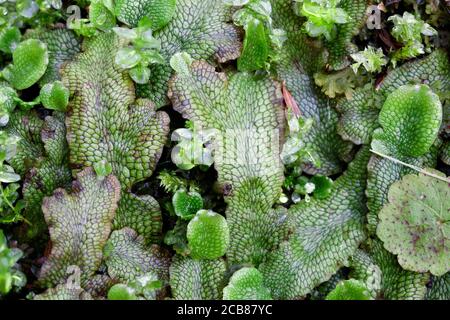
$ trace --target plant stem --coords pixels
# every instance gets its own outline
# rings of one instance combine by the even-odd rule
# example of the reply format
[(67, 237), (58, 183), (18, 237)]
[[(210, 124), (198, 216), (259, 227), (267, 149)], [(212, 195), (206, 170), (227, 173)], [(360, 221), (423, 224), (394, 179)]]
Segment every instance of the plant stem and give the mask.
[(421, 173), (445, 182), (450, 183), (450, 178), (446, 178), (430, 172), (425, 170), (424, 169), (414, 165), (406, 163), (393, 157), (392, 157), (371, 149), (370, 151), (375, 154), (398, 164), (400, 164)]

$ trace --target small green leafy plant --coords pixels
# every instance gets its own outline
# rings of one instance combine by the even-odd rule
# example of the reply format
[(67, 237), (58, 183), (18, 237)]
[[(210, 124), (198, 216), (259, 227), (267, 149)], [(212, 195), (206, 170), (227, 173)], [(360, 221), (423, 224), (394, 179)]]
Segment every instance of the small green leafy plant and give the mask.
[[(437, 35), (437, 31), (424, 21), (408, 12), (404, 12), (403, 16), (398, 15), (394, 15), (388, 18), (388, 21), (392, 21), (394, 25), (391, 32), (396, 40), (403, 44), (403, 47), (393, 53), (391, 61), (395, 67), (398, 61), (413, 58), (425, 53), (425, 47), (422, 42), (423, 41), (422, 36), (426, 36), (428, 37)], [(426, 51), (430, 51), (428, 47)]]
[(23, 252), (17, 248), (9, 248), (7, 244), (7, 240), (3, 230), (0, 229), (0, 297), (9, 293), (12, 288), (19, 289), (26, 284), (26, 277), (17, 267), (17, 263), (19, 259), (23, 256)]
[(177, 142), (177, 145), (172, 149), (171, 156), (172, 162), (179, 168), (185, 170), (190, 170), (196, 166), (207, 168), (213, 164), (214, 160), (211, 142), (215, 135), (215, 130), (199, 130), (189, 124), (189, 128), (181, 128), (176, 130), (172, 133), (171, 140)]
[(363, 66), (366, 71), (370, 73), (379, 72), (381, 71), (383, 66), (387, 65), (387, 60), (385, 57), (381, 48), (375, 49), (373, 46), (369, 46), (363, 50), (355, 54), (351, 54), (351, 56), (355, 62), (352, 66), (351, 66), (356, 75), (360, 66)]
[(126, 284), (116, 284), (109, 289), (107, 296), (108, 300), (156, 300), (157, 295), (157, 291), (162, 288), (162, 282), (156, 277), (152, 274), (145, 274)]
[(20, 180), (20, 176), (14, 172), (14, 169), (6, 162), (16, 155), (17, 149), (18, 137), (9, 135), (4, 131), (0, 131), (0, 191), (1, 195), (0, 200), (0, 223), (13, 223), (23, 219), (21, 212), (24, 208), (24, 204), (23, 200), (19, 200), (19, 195), (18, 191), (20, 184), (16, 183)]
[(332, 40), (336, 35), (336, 25), (347, 23), (349, 20), (349, 16), (343, 9), (339, 7), (341, 0), (295, 0), (298, 13), (308, 19), (304, 26), (306, 32), (312, 37), (318, 37), (323, 36), (328, 40)]
[(113, 28), (114, 31), (124, 42), (125, 47), (119, 49), (116, 55), (115, 60), (116, 65), (122, 69), (129, 70), (129, 74), (133, 81), (139, 84), (144, 84), (148, 82), (151, 74), (149, 66), (153, 64), (165, 64), (166, 62), (164, 58), (159, 52), (161, 48), (161, 41), (153, 37), (152, 33), (151, 24), (148, 18), (143, 18), (139, 23), (137, 28), (132, 29), (121, 27), (117, 27)]
[(276, 50), (281, 48), (286, 38), (285, 32), (281, 29), (273, 27), (271, 16), (272, 9), (270, 1), (266, 0), (250, 0), (244, 1), (236, 0), (223, 0), (227, 4), (241, 7), (235, 12), (233, 16), (234, 23), (238, 26), (243, 27), (245, 31), (245, 36), (243, 46), (243, 50), (237, 62), (237, 66), (240, 71), (252, 71), (269, 69), (271, 63), (277, 60)]

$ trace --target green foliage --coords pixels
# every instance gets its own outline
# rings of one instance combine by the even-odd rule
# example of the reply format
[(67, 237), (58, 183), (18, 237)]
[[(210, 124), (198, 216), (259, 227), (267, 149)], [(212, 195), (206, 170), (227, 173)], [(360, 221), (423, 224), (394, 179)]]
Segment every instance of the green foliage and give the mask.
[(370, 249), (371, 256), (381, 271), (382, 276), (381, 281), (381, 295), (384, 299), (397, 300), (417, 300), (424, 299), (427, 290), (426, 285), (429, 280), (429, 274), (412, 272), (404, 269), (399, 265), (395, 256), (391, 254), (383, 248), (383, 243), (377, 239), (370, 239), (368, 244)]
[(147, 248), (143, 237), (138, 235), (133, 229), (128, 228), (124, 228), (112, 232), (110, 237), (103, 249), (103, 253), (109, 276), (115, 281), (125, 282), (134, 280), (139, 277), (150, 273), (156, 276), (158, 280), (168, 280), (168, 270), (170, 263), (170, 257), (166, 251), (155, 244)]
[[(429, 176), (411, 174), (405, 176), (399, 181), (391, 185), (388, 195), (388, 203), (382, 208), (379, 214), (380, 221), (377, 230), (377, 234), (384, 243), (385, 248), (398, 256), (399, 263), (405, 269), (420, 272), (430, 271), (434, 275), (440, 276), (450, 271), (450, 261), (447, 231), (449, 227), (450, 209), (448, 201), (450, 190), (448, 183)], [(437, 171), (435, 172), (445, 178), (444, 174)]]
[(192, 191), (188, 193), (185, 189), (181, 189), (176, 191), (172, 198), (172, 204), (175, 211), (176, 215), (185, 220), (189, 220), (193, 218), (198, 211), (203, 208), (203, 200), (200, 194)]
[(145, 244), (157, 243), (161, 241), (162, 227), (162, 221), (161, 210), (158, 202), (151, 195), (137, 195), (130, 193), (123, 193), (119, 202), (119, 206), (113, 223), (113, 228), (116, 230), (126, 227), (130, 228), (134, 230), (145, 239)]
[(18, 189), (20, 188), (20, 184), (16, 183), (20, 180), (20, 175), (14, 172), (14, 168), (6, 163), (16, 156), (17, 150), (17, 143), (21, 139), (14, 135), (11, 135), (4, 131), (0, 131), (0, 191), (1, 195), (0, 200), (0, 223), (12, 223), (17, 222), (23, 219), (23, 217), (21, 213), (24, 207), (24, 204), (22, 200), (18, 200), (19, 196)]
[(116, 21), (114, 13), (113, 1), (109, 0), (92, 0), (89, 9), (89, 19), (94, 27), (100, 30), (106, 31), (110, 29), (116, 25)]
[(169, 23), (175, 13), (175, 9), (177, 4), (177, 0), (117, 0), (115, 3), (115, 13), (119, 21), (133, 27), (137, 25), (140, 20), (144, 17), (148, 17), (150, 22), (150, 26), (152, 30), (156, 30), (160, 29)]
[(58, 111), (62, 111), (62, 112), (66, 111), (67, 106), (69, 102), (69, 90), (59, 81), (54, 81), (56, 82), (46, 84), (41, 88), (40, 95), (40, 99), (42, 103), (46, 108)]
[(9, 293), (12, 288), (18, 290), (26, 284), (26, 276), (20, 271), (18, 267), (17, 262), (23, 256), (23, 252), (17, 248), (9, 248), (8, 246), (6, 237), (3, 231), (0, 228), (0, 297)]
[[(102, 250), (108, 239), (120, 194), (120, 185), (117, 179), (112, 175), (102, 178), (97, 177), (92, 168), (87, 168), (78, 174), (77, 179), (73, 186), (70, 194), (63, 189), (56, 189), (52, 197), (44, 198), (42, 206), (46, 222), (49, 226), (49, 232), (53, 245), (50, 255), (42, 267), (39, 274), (40, 282), (50, 287), (64, 281), (68, 266), (77, 265), (81, 272), (81, 285), (85, 286), (100, 266), (103, 254)], [(89, 224), (83, 222), (89, 220)]]
[(317, 86), (321, 87), (324, 94), (330, 98), (334, 98), (337, 96), (344, 95), (349, 100), (351, 100), (355, 89), (359, 87), (364, 83), (365, 79), (364, 77), (354, 72), (349, 67), (340, 71), (332, 73), (325, 73), (321, 72), (314, 74), (314, 79)]
[(349, 160), (349, 153), (352, 147), (350, 143), (343, 141), (336, 131), (338, 116), (333, 107), (334, 103), (326, 98), (318, 89), (314, 83), (313, 75), (319, 71), (326, 62), (326, 53), (320, 43), (308, 39), (301, 30), (301, 18), (295, 15), (290, 1), (284, 0), (278, 1), (272, 1), (274, 27), (284, 29), (288, 35), (283, 47), (279, 52), (280, 58), (274, 67), (279, 80), (284, 82), (285, 87), (291, 95), (293, 100), (298, 104), (301, 113), (304, 118), (312, 118), (314, 122), (312, 128), (305, 136), (303, 140), (313, 157), (302, 161), (301, 168), (307, 173), (313, 175), (317, 174), (328, 175), (339, 173), (345, 168), (345, 162)]
[(13, 58), (13, 64), (8, 65), (2, 72), (3, 77), (16, 89), (21, 90), (31, 87), (35, 83), (43, 76), (49, 62), (47, 46), (41, 41), (33, 39), (29, 39), (19, 44), (12, 54)]
[(436, 36), (438, 32), (429, 25), (409, 12), (405, 11), (403, 16), (398, 15), (394, 15), (388, 18), (388, 21), (392, 21), (394, 25), (391, 32), (395, 39), (405, 45), (400, 49), (393, 53), (391, 62), (395, 65), (398, 61), (412, 58), (425, 53), (424, 46), (422, 43), (422, 35), (427, 36)]
[(187, 238), (191, 256), (195, 259), (208, 259), (212, 260), (223, 256), (228, 248), (230, 235), (228, 225), (226, 219), (222, 216), (211, 210), (199, 210), (193, 219), (189, 223), (187, 227)]
[(172, 162), (177, 165), (177, 167), (183, 170), (190, 170), (198, 165), (201, 167), (206, 168), (212, 165), (214, 161), (213, 154), (212, 156), (211, 140), (214, 138), (215, 132), (214, 130), (196, 130), (194, 126), (193, 130), (181, 128), (176, 130), (172, 133), (171, 140), (177, 142), (177, 145), (172, 149), (171, 156)]
[(107, 296), (108, 300), (156, 300), (158, 288), (159, 290), (162, 286), (162, 282), (155, 277), (155, 276), (151, 274), (147, 274), (139, 277), (132, 281), (131, 281), (126, 284), (116, 284), (110, 288)]
[(164, 188), (166, 192), (169, 192), (174, 193), (180, 189), (186, 189), (188, 185), (187, 181), (177, 176), (174, 172), (166, 170), (162, 170), (159, 174), (157, 178), (160, 180), (160, 185)]
[(92, 296), (87, 292), (80, 287), (75, 286), (66, 284), (61, 284), (53, 288), (51, 288), (40, 294), (29, 297), (34, 300), (93, 300)]
[(47, 69), (45, 73), (39, 81), (40, 86), (60, 80), (61, 80), (60, 71), (63, 65), (73, 59), (81, 50), (81, 46), (80, 39), (70, 30), (61, 28), (51, 29), (40, 28), (38, 29), (27, 30), (25, 37), (33, 39), (37, 39), (45, 43), (47, 47), (49, 61)]
[(173, 103), (173, 108), (195, 123), (202, 123), (204, 128), (215, 129), (219, 138), (213, 152), (219, 160), (215, 162), (215, 167), (218, 172), (218, 181), (221, 186), (230, 185), (233, 193), (227, 198), (228, 205), (226, 214), (230, 232), (230, 245), (227, 255), (234, 262), (260, 261), (266, 252), (276, 245), (278, 239), (282, 237), (284, 230), (279, 230), (276, 221), (282, 214), (278, 211), (272, 210), (272, 206), (279, 198), (283, 177), (283, 169), (278, 158), (271, 150), (270, 146), (278, 144), (283, 128), (283, 113), (280, 105), (282, 95), (280, 86), (269, 78), (256, 78), (247, 73), (236, 73), (227, 75), (216, 72), (214, 67), (202, 61), (196, 61), (183, 67), (186, 72), (179, 73), (171, 80), (169, 94)]
[(269, 69), (271, 62), (277, 59), (276, 52), (272, 49), (277, 48), (281, 48), (285, 38), (285, 34), (283, 30), (279, 29), (274, 29), (272, 25), (271, 13), (272, 9), (269, 0), (251, 0), (243, 3), (239, 1), (235, 3), (232, 1), (223, 1), (228, 4), (242, 7), (233, 14), (233, 19), (236, 25), (243, 27), (245, 31), (245, 37), (243, 43), (243, 50), (237, 62), (238, 70), (243, 71), (252, 71)]
[(428, 300), (449, 300), (450, 298), (450, 273), (446, 273), (446, 274), (440, 277), (433, 276), (431, 279), (431, 288), (427, 291), (426, 298)]
[[(409, 0), (397, 5), (365, 0), (99, 0), (0, 0), (0, 226), (0, 299), (64, 300), (269, 299), (343, 300), (350, 299), (450, 299), (448, 231), (448, 178), (450, 123), (450, 65), (446, 37), (449, 21), (445, 4), (433, 0), (422, 4)], [(381, 27), (368, 10), (375, 3), (382, 12)]]
[(399, 88), (388, 96), (380, 112), (379, 119), (382, 129), (377, 129), (373, 134), (372, 148), (385, 154), (397, 156), (411, 156), (416, 157), (425, 154), (430, 148), (436, 139), (442, 120), (442, 106), (438, 96), (426, 85), (406, 85)]
[(337, 128), (337, 132), (341, 135), (343, 139), (348, 140), (356, 144), (367, 144), (371, 142), (372, 135), (373, 131), (379, 127), (378, 118), (383, 99), (380, 95), (377, 94), (371, 83), (369, 83), (362, 87), (356, 89), (352, 94), (351, 99), (343, 98), (339, 99), (337, 103), (336, 108), (341, 114)]
[(10, 87), (9, 86), (0, 84), (0, 126), (4, 126), (8, 123), (10, 116), (10, 115), (15, 108), (18, 102), (18, 96), (16, 91)]
[(364, 37), (365, 26), (368, 19), (366, 11), (367, 11), (368, 1), (366, 0), (342, 0), (339, 5), (348, 15), (348, 21), (345, 23), (336, 25), (336, 36), (334, 39), (325, 41), (325, 45), (329, 53), (327, 69), (337, 70), (341, 70), (347, 67), (351, 64), (350, 54), (358, 52), (357, 46), (352, 42), (353, 38), (357, 35)]
[(320, 175), (315, 175), (310, 179), (305, 176), (300, 176), (294, 177), (294, 175), (290, 175), (293, 179), (292, 185), (287, 190), (293, 191), (291, 199), (292, 199), (293, 203), (297, 203), (301, 201), (303, 196), (305, 201), (309, 203), (311, 196), (317, 199), (325, 199), (331, 194), (333, 185), (333, 180), (328, 177)]
[(67, 280), (63, 281), (59, 284), (52, 288), (47, 289), (46, 291), (40, 294), (36, 295), (34, 293), (30, 293), (27, 297), (28, 299), (39, 300), (92, 300), (94, 299), (91, 294), (80, 286), (80, 267), (72, 265), (67, 268), (67, 274), (69, 274)]
[(113, 1), (109, 0), (91, 0), (89, 8), (89, 15), (88, 19), (82, 18), (77, 17), (69, 22), (69, 19), (67, 27), (75, 32), (78, 36), (82, 36), (87, 38), (92, 37), (98, 35), (102, 32), (107, 32), (111, 30), (116, 24), (116, 20)]
[[(225, 5), (222, 0), (178, 0), (173, 17), (169, 23), (162, 28), (154, 32), (153, 36), (161, 41), (161, 53), (167, 62), (175, 54), (179, 52), (186, 52), (196, 59), (212, 61), (216, 60), (221, 63), (238, 58), (241, 50), (240, 33), (237, 27), (231, 23), (232, 9)], [(169, 81), (173, 72), (169, 65), (154, 65), (150, 67), (152, 76), (148, 84), (138, 86), (137, 91), (138, 96), (151, 99), (158, 108), (168, 103), (167, 95)]]
[[(64, 122), (64, 114), (55, 112), (54, 115), (46, 118), (38, 134), (40, 139), (39, 142), (31, 140), (26, 134), (21, 141), (23, 143), (23, 147), (27, 147), (34, 142), (39, 144), (42, 149), (37, 153), (38, 155), (33, 161), (29, 169), (25, 174), (22, 192), (25, 206), (23, 215), (29, 223), (26, 228), (22, 228), (25, 233), (25, 239), (33, 239), (47, 231), (47, 226), (44, 219), (41, 207), (43, 197), (52, 195), (54, 190), (59, 187), (67, 187), (72, 180), (71, 172), (68, 165), (68, 151), (66, 139), (66, 132)], [(26, 123), (27, 117), (24, 115), (21, 119), (22, 123)]]
[(268, 289), (264, 287), (263, 282), (263, 277), (261, 273), (255, 268), (251, 267), (245, 267), (237, 271), (236, 271), (230, 279), (229, 283), (223, 290), (223, 300), (272, 300), (270, 293)]
[(370, 294), (366, 286), (360, 281), (354, 279), (350, 279), (344, 281), (337, 284), (336, 288), (327, 295), (326, 300), (370, 300), (371, 298)]
[(93, 167), (98, 177), (105, 177), (111, 174), (112, 172), (112, 166), (105, 160), (103, 160), (96, 163), (95, 163)]
[(196, 260), (178, 255), (173, 258), (170, 268), (170, 284), (172, 291), (173, 298), (177, 300), (217, 300), (222, 298), (222, 291), (226, 283), (226, 265), (225, 261), (221, 259), (211, 260)]
[(4, 52), (5, 53), (11, 53), (16, 49), (20, 42), (22, 36), (20, 31), (19, 28), (15, 27), (8, 27), (1, 29), (0, 30), (0, 51)]
[[(315, 161), (315, 159), (311, 152), (307, 147), (304, 138), (311, 129), (313, 125), (314, 121), (310, 118), (306, 120), (299, 116), (296, 116), (292, 110), (293, 109), (288, 109), (286, 113), (287, 118), (288, 122), (288, 127), (287, 138), (280, 155), (282, 161), (285, 165), (294, 166), (309, 160)], [(320, 163), (315, 162), (317, 166), (320, 166)]]
[(115, 64), (121, 69), (130, 69), (129, 74), (133, 81), (139, 84), (144, 84), (148, 82), (150, 78), (150, 72), (149, 65), (154, 64), (165, 64), (166, 62), (164, 58), (159, 52), (161, 48), (161, 42), (153, 37), (151, 28), (151, 22), (147, 19), (140, 20), (138, 27), (133, 29), (118, 27), (113, 28), (114, 32), (123, 40), (123, 47), (118, 50), (115, 57)]
[(164, 243), (167, 245), (172, 246), (174, 251), (179, 255), (183, 256), (187, 256), (190, 252), (188, 245), (187, 234), (187, 228), (188, 222), (181, 219), (178, 219), (173, 229), (167, 232), (164, 238)]
[(288, 217), (291, 228), (291, 236), (280, 244), (278, 249), (268, 255), (265, 261), (259, 268), (264, 277), (264, 283), (270, 290), (274, 299), (290, 299), (303, 296), (310, 292), (314, 287), (330, 278), (350, 257), (365, 237), (364, 223), (365, 206), (362, 202), (365, 197), (366, 168), (369, 155), (367, 148), (361, 150), (344, 174), (336, 180), (331, 195), (325, 199), (313, 199), (309, 202), (302, 202), (290, 208)]
[(307, 33), (312, 37), (318, 37), (323, 35), (328, 41), (336, 37), (336, 24), (343, 24), (349, 21), (349, 17), (345, 10), (339, 7), (341, 0), (334, 0), (330, 1), (320, 0), (295, 0), (297, 3), (299, 14), (307, 18), (308, 19), (304, 26)]
[(351, 66), (356, 75), (361, 64), (367, 72), (380, 72), (383, 66), (387, 65), (387, 60), (385, 57), (381, 48), (375, 49), (374, 47), (369, 46), (363, 50), (355, 54), (351, 54), (351, 56), (355, 62), (355, 63)]
[(99, 36), (86, 43), (86, 50), (75, 59), (65, 66), (62, 73), (63, 82), (74, 97), (69, 105), (71, 112), (66, 120), (67, 128), (67, 140), (72, 151), (70, 155), (70, 162), (76, 168), (92, 166), (99, 161), (105, 160), (111, 164), (114, 174), (119, 178), (123, 189), (128, 189), (135, 183), (143, 180), (151, 175), (161, 154), (169, 129), (169, 118), (165, 112), (156, 112), (153, 104), (147, 100), (134, 100), (134, 88), (130, 79), (126, 73), (118, 69), (113, 61), (121, 42), (115, 35), (110, 33)]
[(350, 276), (355, 279), (360, 280), (368, 290), (373, 298), (377, 298), (381, 290), (382, 286), (382, 273), (380, 268), (375, 261), (371, 255), (366, 252), (362, 250), (357, 250), (350, 260), (350, 265), (351, 269)]
[(311, 183), (313, 183), (315, 187), (314, 190), (313, 194), (315, 198), (320, 199), (324, 199), (328, 197), (331, 194), (333, 185), (333, 180), (327, 177), (319, 175), (318, 175), (311, 177)]

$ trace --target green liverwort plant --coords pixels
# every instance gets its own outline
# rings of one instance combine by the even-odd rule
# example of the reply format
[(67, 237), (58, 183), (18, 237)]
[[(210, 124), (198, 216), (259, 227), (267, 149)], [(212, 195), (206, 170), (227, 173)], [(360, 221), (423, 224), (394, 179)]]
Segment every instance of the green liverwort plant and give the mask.
[(191, 256), (195, 259), (215, 259), (224, 255), (228, 247), (230, 240), (229, 228), (226, 220), (223, 216), (211, 210), (199, 210), (193, 219), (189, 223), (187, 229), (187, 238)]
[(351, 66), (356, 75), (361, 65), (366, 71), (370, 73), (379, 72), (381, 71), (383, 66), (387, 65), (387, 60), (385, 57), (381, 48), (376, 49), (371, 46), (369, 46), (363, 50), (351, 55), (355, 63)]
[(341, 282), (337, 284), (336, 288), (327, 295), (326, 300), (371, 300), (371, 296), (369, 291), (363, 282), (354, 279), (350, 279)]
[(153, 37), (151, 27), (151, 23), (147, 18), (143, 18), (139, 23), (137, 28), (129, 29), (130, 28), (117, 27), (113, 28), (114, 32), (125, 41), (126, 46), (118, 50), (115, 59), (116, 65), (123, 69), (128, 69), (130, 75), (134, 82), (140, 84), (144, 84), (148, 82), (150, 78), (150, 72), (149, 65), (156, 64), (165, 64), (166, 62), (164, 57), (159, 52), (161, 49), (161, 41)]
[(18, 96), (16, 91), (12, 88), (8, 86), (2, 86), (0, 83), (0, 126), (5, 126), (9, 121), (10, 116), (11, 112), (16, 108)]
[(8, 54), (12, 53), (16, 48), (20, 42), (21, 38), (21, 33), (18, 27), (14, 26), (10, 26), (8, 27), (0, 28), (0, 51), (1, 51)]
[(24, 286), (26, 282), (26, 277), (21, 271), (17, 269), (17, 261), (23, 256), (23, 252), (17, 248), (9, 248), (7, 244), (7, 239), (2, 230), (0, 228), (0, 297), (7, 294), (14, 287), (18, 289)]
[(309, 20), (303, 25), (307, 33), (312, 37), (318, 37), (322, 35), (328, 40), (332, 40), (336, 34), (336, 24), (343, 24), (349, 22), (349, 17), (345, 10), (338, 7), (341, 1), (342, 0), (295, 0), (297, 3), (296, 9), (300, 15), (305, 17)]
[(158, 280), (158, 277), (151, 273), (145, 274), (126, 284), (116, 284), (109, 289), (107, 297), (108, 297), (108, 300), (156, 300), (157, 292), (163, 285), (162, 281)]
[(311, 129), (313, 125), (314, 121), (310, 118), (306, 119), (295, 114), (293, 110), (289, 108), (286, 115), (288, 122), (288, 130), (287, 139), (284, 145), (280, 157), (281, 155), (282, 162), (286, 165), (293, 165), (294, 163), (301, 162), (306, 159), (315, 161), (313, 156), (307, 147), (303, 138)]
[(54, 81), (56, 82), (46, 84), (42, 88), (40, 92), (40, 101), (46, 108), (58, 111), (65, 112), (69, 101), (69, 90), (65, 87), (61, 81)]
[(395, 66), (398, 61), (412, 58), (425, 53), (425, 48), (422, 42), (422, 36), (433, 36), (437, 35), (437, 31), (418, 17), (415, 16), (408, 12), (404, 12), (403, 16), (398, 15), (394, 15), (388, 18), (388, 21), (392, 21), (394, 25), (391, 32), (393, 36), (397, 41), (401, 42), (404, 46), (392, 54), (392, 62)]
[(181, 219), (188, 220), (192, 219), (199, 210), (203, 208), (203, 200), (201, 196), (198, 192), (192, 191), (189, 192), (183, 189), (176, 191), (172, 198), (172, 204), (175, 212)]
[(212, 165), (214, 161), (211, 142), (215, 134), (215, 130), (196, 130), (194, 124), (188, 123), (189, 128), (181, 128), (176, 130), (172, 133), (171, 140), (177, 142), (177, 145), (172, 149), (171, 156), (172, 162), (177, 165), (180, 169), (189, 170), (198, 165), (204, 167), (208, 167)]
[(21, 212), (24, 208), (24, 204), (22, 200), (17, 201), (19, 196), (17, 191), (21, 186), (16, 182), (20, 180), (20, 176), (14, 172), (14, 169), (6, 163), (9, 160), (17, 153), (17, 145), (19, 138), (15, 136), (10, 136), (4, 131), (0, 131), (0, 223), (9, 223), (16, 222), (22, 219)]
[(233, 18), (235, 24), (244, 28), (245, 34), (242, 53), (238, 60), (238, 69), (241, 71), (252, 71), (264, 69), (269, 69), (271, 62), (277, 60), (276, 50), (282, 48), (283, 43), (286, 39), (285, 32), (281, 29), (277, 29), (273, 27), (271, 17), (272, 9), (270, 1), (266, 0), (249, 0), (245, 1), (239, 0), (224, 0), (224, 4), (242, 7), (234, 13)]
[(48, 52), (46, 44), (36, 39), (28, 39), (27, 41), (21, 42), (13, 52), (12, 56), (13, 58), (13, 63), (8, 65), (2, 72), (2, 75), (15, 89), (20, 90), (27, 89), (37, 82), (44, 74), (47, 68), (49, 61)]
[(450, 225), (450, 204), (449, 200), (450, 194), (449, 179), (442, 173), (436, 170), (429, 169), (427, 170), (440, 176), (444, 181), (439, 180), (434, 177), (423, 174), (410, 174), (405, 176), (399, 181), (392, 184), (388, 193), (388, 201), (379, 213), (380, 222), (377, 228), (377, 235), (384, 243), (386, 249), (396, 255), (399, 263), (405, 269), (420, 272), (430, 271), (433, 275), (442, 276), (450, 270), (450, 258), (448, 238), (448, 232)]
[(112, 0), (92, 0), (90, 4), (89, 11), (89, 18), (75, 19), (68, 24), (68, 28), (72, 30), (77, 34), (84, 37), (92, 37), (96, 35), (102, 31), (108, 31), (116, 25), (116, 21), (114, 9), (114, 4)]

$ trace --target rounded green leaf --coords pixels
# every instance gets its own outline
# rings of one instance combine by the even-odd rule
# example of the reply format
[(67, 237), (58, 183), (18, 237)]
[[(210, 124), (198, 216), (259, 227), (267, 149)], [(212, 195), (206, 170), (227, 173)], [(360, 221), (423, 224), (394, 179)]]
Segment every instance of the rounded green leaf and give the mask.
[(0, 51), (2, 51), (6, 53), (12, 53), (16, 48), (19, 43), (21, 38), (21, 34), (19, 29), (16, 27), (7, 27), (9, 28), (5, 28), (0, 31)]
[(215, 259), (224, 255), (229, 245), (229, 231), (226, 219), (222, 216), (210, 210), (199, 210), (196, 215), (189, 223), (187, 229), (187, 235), (189, 247), (191, 251), (191, 256), (196, 259)]
[(11, 290), (12, 286), (12, 277), (10, 273), (8, 272), (4, 273), (1, 273), (0, 276), (0, 293), (2, 294), (6, 294)]
[(112, 286), (108, 292), (108, 300), (137, 300), (137, 298), (135, 294), (133, 289), (129, 288), (127, 285), (123, 284), (117, 284), (113, 286)]
[(176, 215), (184, 219), (191, 219), (199, 210), (203, 208), (203, 200), (200, 194), (196, 192), (188, 192), (185, 190), (179, 190), (173, 195), (172, 202)]
[(21, 90), (31, 87), (34, 84), (44, 75), (49, 61), (47, 47), (43, 42), (35, 39), (29, 39), (19, 44), (13, 54), (13, 64), (7, 66), (3, 71), (3, 75), (6, 80), (11, 83), (14, 88)]
[(116, 20), (114, 14), (107, 9), (103, 3), (103, 1), (92, 1), (89, 10), (89, 18), (93, 25), (94, 25), (98, 28), (106, 30), (110, 29), (116, 25)]
[(354, 279), (351, 279), (340, 282), (336, 287), (336, 288), (327, 295), (326, 300), (371, 300), (371, 295), (368, 289), (363, 282)]
[(375, 130), (373, 135), (372, 148), (380, 152), (396, 156), (410, 156), (417, 157), (426, 153), (429, 149), (436, 139), (442, 120), (442, 106), (438, 96), (426, 85), (406, 85), (400, 87), (388, 96), (379, 115), (379, 122), (383, 128)]
[(55, 81), (55, 82), (47, 84), (43, 86), (40, 92), (40, 98), (42, 103), (46, 108), (59, 111), (66, 111), (67, 106), (69, 101), (69, 90), (65, 87), (61, 81)]
[(263, 284), (263, 276), (256, 268), (252, 267), (244, 267), (234, 273), (230, 280), (229, 284), (224, 288), (223, 293), (223, 300), (272, 300), (271, 294), (267, 288)]
[(112, 30), (121, 38), (125, 39), (129, 41), (133, 41), (137, 39), (138, 37), (138, 35), (135, 29), (124, 28), (120, 27), (114, 27)]
[(121, 68), (124, 69), (129, 69), (134, 67), (141, 61), (141, 57), (138, 52), (134, 49), (130, 47), (125, 47), (127, 48), (122, 48), (118, 50), (116, 55), (115, 58), (115, 64)]
[(238, 60), (238, 69), (241, 71), (253, 71), (263, 69), (268, 58), (269, 54), (270, 44), (270, 40), (267, 35), (265, 26), (262, 22), (256, 19), (251, 19), (245, 29), (246, 34), (244, 41), (242, 54)]
[(324, 199), (328, 197), (331, 193), (333, 185), (333, 180), (328, 177), (319, 175), (315, 176), (311, 178), (311, 183), (313, 183), (315, 187), (313, 193), (314, 197), (320, 199)]
[(39, 11), (39, 7), (35, 0), (17, 0), (16, 3), (16, 7), (17, 13), (26, 18), (30, 18), (36, 15)]
[(2, 126), (6, 125), (9, 121), (9, 116), (16, 106), (17, 102), (16, 103), (16, 98), (18, 98), (17, 94), (15, 90), (9, 87), (5, 86), (0, 86), (0, 126)]
[[(425, 272), (429, 271), (433, 274), (439, 276), (444, 274), (450, 270), (450, 188), (449, 183), (424, 175), (408, 174), (403, 179), (392, 184), (389, 190), (388, 197), (389, 203), (382, 208), (379, 214), (380, 221), (377, 230), (377, 235), (384, 243), (384, 247), (392, 253), (397, 255), (399, 264), (405, 269), (418, 272)], [(430, 171), (444, 177), (439, 171), (428, 169)]]
[(132, 78), (135, 83), (142, 84), (149, 82), (151, 73), (149, 68), (138, 65), (130, 70), (129, 73), (130, 77)]

